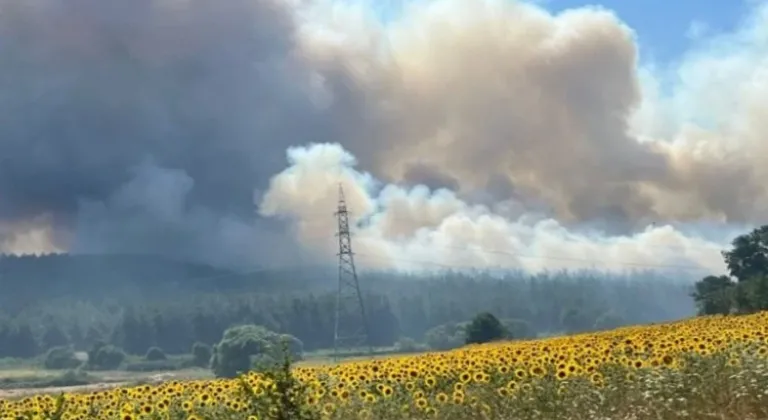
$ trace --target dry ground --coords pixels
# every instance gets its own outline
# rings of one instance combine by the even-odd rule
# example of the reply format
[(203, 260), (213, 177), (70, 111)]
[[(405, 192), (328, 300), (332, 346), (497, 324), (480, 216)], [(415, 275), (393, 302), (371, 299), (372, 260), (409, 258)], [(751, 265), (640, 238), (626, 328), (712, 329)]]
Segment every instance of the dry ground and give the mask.
[[(61, 387), (27, 388), (0, 389), (0, 399), (13, 399), (25, 396), (39, 394), (57, 394), (61, 392), (84, 392), (100, 390), (121, 386), (139, 383), (157, 383), (175, 379), (186, 380), (207, 378), (211, 376), (210, 371), (202, 369), (185, 369), (176, 371), (160, 372), (133, 372), (115, 371), (95, 372), (90, 374), (96, 377), (98, 382), (86, 385)], [(42, 379), (60, 374), (60, 372), (40, 369), (27, 368), (27, 369), (0, 370), (0, 378), (25, 377), (34, 377)]]

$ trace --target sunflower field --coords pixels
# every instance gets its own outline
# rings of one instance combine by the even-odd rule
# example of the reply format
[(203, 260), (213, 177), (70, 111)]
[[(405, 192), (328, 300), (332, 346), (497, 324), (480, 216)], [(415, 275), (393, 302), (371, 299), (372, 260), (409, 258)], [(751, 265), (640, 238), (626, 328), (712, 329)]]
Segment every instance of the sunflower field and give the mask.
[(189, 419), (412, 419), (429, 418), (452, 419), (739, 419), (768, 419), (768, 312), (745, 316), (703, 317), (672, 323), (622, 328), (612, 331), (528, 341), (513, 341), (471, 346), (452, 351), (313, 367), (285, 367), (273, 371), (249, 372), (236, 379), (178, 382), (113, 389), (94, 393), (53, 396), (34, 396), (12, 401), (0, 401), (0, 419)]

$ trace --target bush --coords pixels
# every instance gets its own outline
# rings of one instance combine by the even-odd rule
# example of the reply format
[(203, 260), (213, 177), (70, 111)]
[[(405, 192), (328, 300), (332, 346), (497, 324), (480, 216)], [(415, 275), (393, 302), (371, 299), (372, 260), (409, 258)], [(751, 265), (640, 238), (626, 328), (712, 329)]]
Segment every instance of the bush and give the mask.
[(229, 328), (224, 333), (221, 341), (214, 346), (211, 361), (211, 368), (217, 377), (235, 377), (238, 373), (250, 370), (253, 364), (253, 358), (262, 355), (266, 355), (277, 360), (282, 359), (282, 343), (285, 343), (293, 360), (300, 360), (304, 346), (301, 341), (291, 335), (283, 335), (272, 332), (263, 327), (255, 325), (242, 325)]
[(466, 328), (465, 343), (468, 344), (476, 344), (485, 343), (505, 338), (511, 338), (501, 323), (493, 314), (486, 312), (477, 315)]
[(44, 363), (45, 369), (58, 370), (73, 369), (79, 367), (83, 362), (77, 358), (73, 349), (68, 346), (58, 346), (49, 349), (45, 356)]
[(192, 353), (194, 366), (202, 367), (206, 368), (210, 366), (211, 359), (212, 355), (212, 350), (210, 346), (204, 343), (197, 342), (192, 345)]
[(269, 355), (261, 354), (262, 362), (257, 363), (263, 377), (273, 385), (261, 391), (261, 395), (259, 397), (248, 381), (241, 377), (240, 382), (246, 398), (254, 401), (259, 408), (270, 411), (270, 418), (277, 420), (318, 420), (322, 418), (317, 410), (305, 402), (312, 391), (293, 375), (292, 360), (290, 356), (290, 340), (283, 340), (282, 345), (277, 349), (273, 351), (282, 355), (280, 359), (283, 363), (278, 363)]
[(163, 350), (157, 347), (150, 347), (147, 352), (144, 358), (148, 361), (158, 361), (167, 360), (167, 357)]
[(125, 359), (126, 356), (122, 349), (112, 345), (106, 345), (102, 343), (96, 343), (89, 353), (88, 367), (95, 370), (110, 370), (117, 369)]

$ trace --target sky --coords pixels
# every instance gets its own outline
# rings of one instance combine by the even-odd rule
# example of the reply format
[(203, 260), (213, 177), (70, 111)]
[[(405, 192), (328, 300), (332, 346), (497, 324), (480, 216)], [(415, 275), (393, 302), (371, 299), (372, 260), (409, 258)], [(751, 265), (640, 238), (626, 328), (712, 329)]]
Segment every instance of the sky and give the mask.
[(379, 268), (419, 267), (410, 258), (445, 265), (518, 268), (531, 271), (583, 267), (685, 269), (717, 274), (725, 270), (720, 253), (736, 235), (768, 221), (768, 142), (768, 2), (709, 1), (706, 8), (693, 2), (615, 1), (598, 8), (563, 0), (529, 3), (502, 0), (420, 0), (407, 6), (379, 0), (229, 0), (225, 2), (160, 0), (0, 0), (0, 250), (5, 252), (152, 253), (228, 266), (292, 265), (297, 261), (332, 262), (335, 252), (333, 214), (339, 182), (344, 183), (354, 216), (357, 251), (372, 258), (360, 263)]
[(643, 58), (663, 62), (677, 59), (691, 46), (692, 40), (709, 34), (732, 31), (749, 11), (747, 1), (743, 0), (677, 0), (673, 1), (657, 0), (607, 0), (596, 2), (576, 0), (543, 0), (538, 3), (547, 9), (556, 13), (566, 9), (596, 5), (611, 10), (637, 33), (638, 40)]
[[(658, 0), (614, 0), (594, 1), (572, 0), (530, 0), (529, 3), (538, 5), (553, 13), (559, 13), (565, 10), (586, 7), (598, 7), (610, 10), (636, 32), (642, 60), (663, 63), (676, 60), (689, 49), (695, 40), (707, 35), (732, 31), (749, 14), (751, 0), (678, 0), (674, 1)], [(413, 2), (408, 0), (378, 0), (368, 4), (382, 22), (388, 22), (396, 19), (402, 11), (404, 6)]]

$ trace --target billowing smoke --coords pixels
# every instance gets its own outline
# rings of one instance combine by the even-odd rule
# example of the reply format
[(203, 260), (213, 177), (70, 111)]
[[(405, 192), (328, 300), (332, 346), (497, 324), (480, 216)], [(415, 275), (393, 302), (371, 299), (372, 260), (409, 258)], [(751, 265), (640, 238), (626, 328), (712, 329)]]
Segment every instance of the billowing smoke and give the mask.
[(708, 271), (722, 272), (723, 267), (716, 243), (700, 238), (687, 236), (669, 225), (648, 228), (634, 235), (610, 236), (569, 230), (554, 219), (526, 212), (513, 202), (502, 202), (493, 207), (468, 204), (447, 188), (430, 191), (425, 185), (411, 188), (380, 184), (369, 174), (355, 170), (356, 159), (337, 144), (316, 144), (288, 150), (291, 166), (273, 178), (269, 190), (263, 197), (261, 213), (266, 216), (280, 216), (293, 222), (293, 233), (301, 243), (326, 255), (332, 255), (337, 246), (333, 237), (336, 226), (328, 222), (328, 214), (324, 210), (335, 205), (342, 186), (350, 213), (350, 224), (355, 227), (354, 251), (365, 266), (380, 268), (394, 267), (412, 270), (450, 268), (457, 269), (477, 267), (522, 269), (535, 272), (563, 268), (610, 270), (654, 269), (676, 270), (687, 277)]
[(440, 0), (416, 2), (385, 26), (368, 15), (366, 6), (333, 1), (243, 0), (216, 2), (200, 0), (0, 0), (0, 243), (5, 250), (66, 249), (81, 252), (157, 252), (227, 264), (294, 262), (298, 259), (326, 257), (331, 251), (338, 183), (342, 180), (359, 224), (356, 245), (364, 262), (373, 266), (407, 266), (405, 260), (427, 260), (436, 264), (537, 268), (582, 267), (610, 268), (699, 266), (706, 270), (723, 270), (719, 251), (735, 228), (768, 221), (768, 170), (761, 161), (768, 153), (768, 5), (756, 3), (750, 19), (736, 32), (701, 39), (680, 62), (665, 68), (640, 66), (633, 32), (608, 11), (584, 7), (554, 16), (533, 5), (505, 0)]

